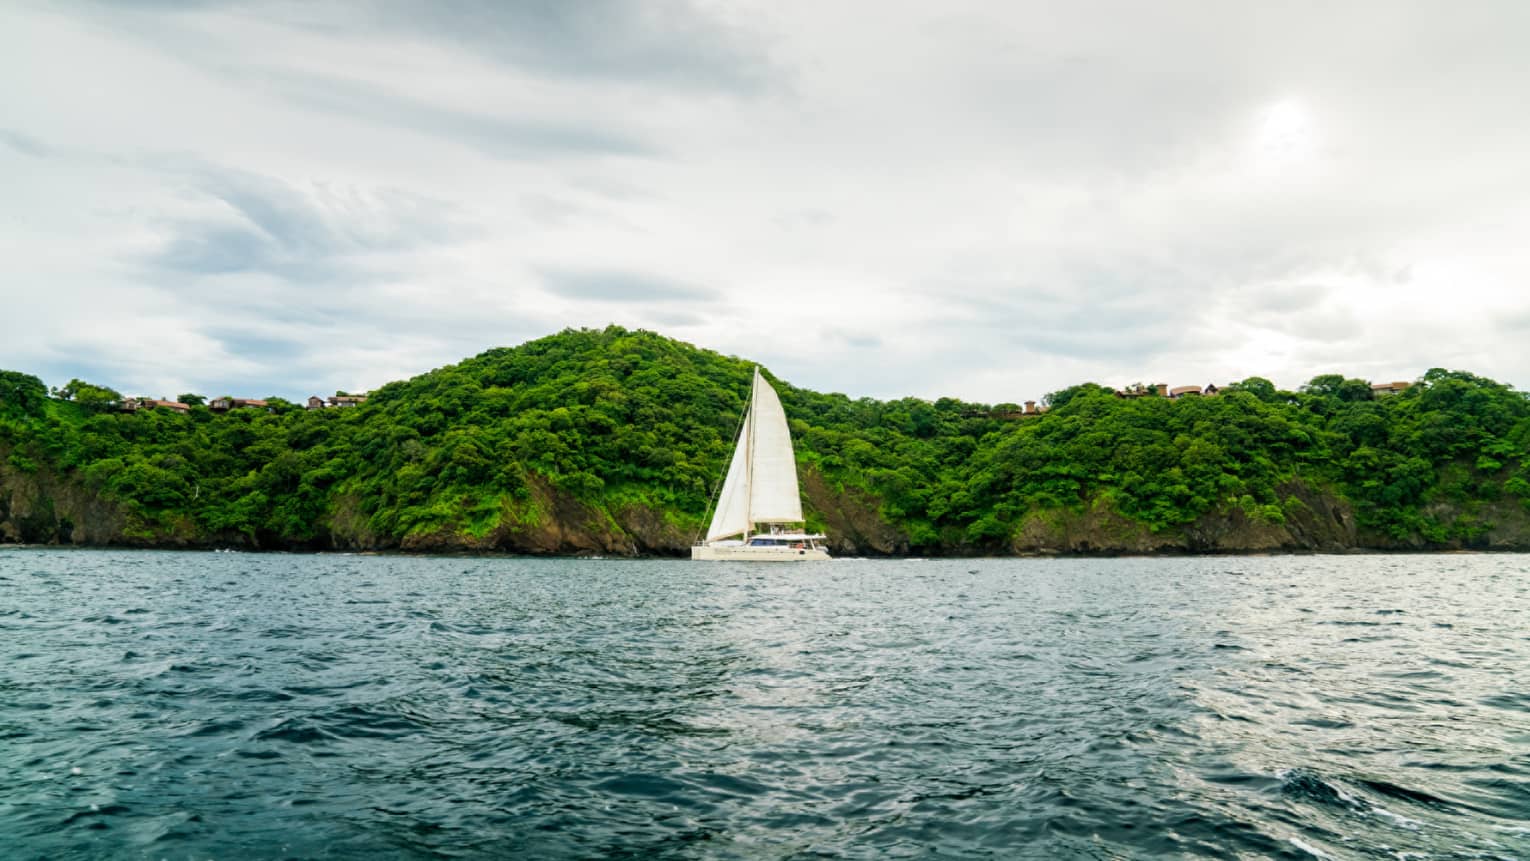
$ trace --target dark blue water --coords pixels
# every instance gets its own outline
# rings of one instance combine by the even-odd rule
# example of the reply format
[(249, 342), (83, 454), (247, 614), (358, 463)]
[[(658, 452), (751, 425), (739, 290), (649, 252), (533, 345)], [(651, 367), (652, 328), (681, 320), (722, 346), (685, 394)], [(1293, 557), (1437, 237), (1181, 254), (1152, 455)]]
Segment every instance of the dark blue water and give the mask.
[(1530, 858), (1530, 556), (1491, 555), (1082, 560), (856, 561), (781, 567), (691, 563), (0, 550), (0, 854), (10, 858), (560, 857), (1479, 858)]

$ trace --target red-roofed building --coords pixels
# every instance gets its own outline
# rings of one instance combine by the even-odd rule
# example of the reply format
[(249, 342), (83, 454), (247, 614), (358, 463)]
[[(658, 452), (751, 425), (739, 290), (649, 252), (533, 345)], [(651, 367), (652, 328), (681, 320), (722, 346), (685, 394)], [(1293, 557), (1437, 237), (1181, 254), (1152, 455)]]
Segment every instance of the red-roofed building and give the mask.
[(252, 399), (221, 397), (213, 400), (208, 404), (209, 408), (215, 411), (224, 411), (237, 408), (269, 408), (268, 401), (261, 399)]
[(159, 400), (148, 398), (128, 398), (123, 401), (122, 408), (127, 411), (132, 411), (142, 409), (151, 409), (157, 407), (164, 407), (184, 414), (190, 410), (190, 405), (170, 400)]

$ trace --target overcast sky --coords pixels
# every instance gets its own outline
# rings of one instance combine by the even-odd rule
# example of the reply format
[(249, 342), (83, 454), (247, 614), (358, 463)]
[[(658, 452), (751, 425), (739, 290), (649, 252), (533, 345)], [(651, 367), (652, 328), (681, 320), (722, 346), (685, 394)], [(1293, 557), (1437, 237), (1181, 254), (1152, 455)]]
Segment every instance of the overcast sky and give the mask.
[(59, 385), (76, 376), (133, 394), (285, 395), (362, 390), (573, 326), (638, 326), (761, 363), (794, 385), (861, 396), (1021, 401), (1077, 382), (1203, 384), (1260, 375), (1292, 389), (1319, 372), (1404, 380), (1441, 365), (1530, 386), (1530, 2), (912, 2), (605, 0), (359, 0), (355, 2), (7, 2), (0, 4), (0, 363)]

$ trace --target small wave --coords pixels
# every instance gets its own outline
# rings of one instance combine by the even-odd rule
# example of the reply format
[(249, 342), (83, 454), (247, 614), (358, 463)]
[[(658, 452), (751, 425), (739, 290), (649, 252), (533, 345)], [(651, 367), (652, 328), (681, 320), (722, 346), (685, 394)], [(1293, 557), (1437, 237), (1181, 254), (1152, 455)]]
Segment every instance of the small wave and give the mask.
[[(1383, 820), (1395, 827), (1418, 832), (1424, 825), (1423, 821), (1346, 791), (1334, 782), (1327, 781), (1311, 770), (1299, 768), (1280, 773), (1282, 794), (1299, 801), (1313, 803)], [(1446, 800), (1425, 791), (1404, 787), (1388, 781), (1369, 778), (1340, 778), (1358, 790), (1375, 794), (1396, 801), (1420, 805), (1430, 810), (1448, 813), (1456, 812)]]
[(322, 728), (300, 718), (289, 718), (281, 721), (274, 726), (256, 733), (251, 739), (258, 741), (277, 741), (301, 744), (315, 744), (330, 741), (335, 736)]
[(770, 792), (770, 787), (757, 781), (733, 775), (718, 773), (706, 773), (697, 776), (697, 782), (709, 789), (726, 794), (740, 796), (762, 796)]
[(236, 719), (229, 720), (215, 720), (204, 723), (184, 735), (190, 737), (200, 737), (230, 735), (243, 728), (245, 724), (242, 720)]
[(248, 688), (228, 692), (218, 698), (244, 702), (288, 702), (294, 699), (293, 695), (283, 691), (258, 688)]
[(1446, 800), (1424, 791), (1407, 788), (1387, 781), (1372, 779), (1356, 779), (1355, 783), (1379, 794), (1392, 798), (1399, 799), (1421, 804), (1445, 807), (1451, 806)]
[(1430, 679), (1443, 679), (1448, 677), (1444, 674), (1434, 670), (1405, 670), (1393, 672), (1381, 673), (1377, 676), (1385, 678), (1415, 680)]
[(1399, 814), (1379, 805), (1375, 805), (1370, 808), (1370, 814), (1392, 821), (1397, 826), (1410, 830), (1418, 830), (1424, 823), (1420, 820)]
[(368, 678), (359, 678), (348, 682), (329, 685), (289, 685), (281, 690), (292, 697), (325, 697), (332, 696), (339, 692), (368, 686), (378, 683), (379, 680)]
[(1333, 856), (1295, 837), (1290, 837), (1289, 841), (1292, 845), (1314, 857), (1321, 859), (1333, 859)]
[(1496, 695), (1484, 697), (1479, 700), (1483, 705), (1518, 712), (1530, 711), (1530, 693), (1503, 693)]
[(333, 727), (336, 734), (342, 737), (398, 738), (414, 734), (426, 728), (428, 723), (420, 717), (407, 713), (395, 707), (383, 708), (369, 708), (361, 706), (347, 706), (329, 713), (326, 717)]
[(280, 741), (299, 744), (320, 744), (338, 740), (361, 738), (401, 738), (417, 734), (429, 726), (425, 720), (397, 709), (350, 705), (285, 719), (273, 726), (256, 733), (251, 739), (258, 741)]
[(1284, 795), (1301, 800), (1342, 807), (1353, 807), (1358, 805), (1358, 799), (1325, 781), (1314, 772), (1304, 768), (1294, 768), (1277, 773), (1277, 777), (1281, 780), (1280, 792)]
[(593, 785), (594, 790), (622, 795), (656, 798), (679, 799), (686, 795), (686, 784), (668, 777), (652, 774), (625, 774), (612, 777)]
[(1504, 833), (1525, 836), (1530, 836), (1530, 826), (1511, 826), (1495, 825), (1494, 830)]
[(1353, 728), (1355, 724), (1347, 720), (1316, 717), (1293, 720), (1293, 724), (1326, 729), (1344, 729)]
[(60, 825), (68, 825), (81, 821), (89, 821), (88, 827), (98, 829), (107, 828), (106, 824), (95, 820), (101, 817), (109, 817), (130, 812), (130, 808), (121, 804), (110, 804), (103, 806), (92, 804), (86, 809), (75, 812), (62, 821)]
[(81, 620), (85, 622), (108, 624), (123, 624), (125, 620), (109, 614), (98, 614), (85, 617)]

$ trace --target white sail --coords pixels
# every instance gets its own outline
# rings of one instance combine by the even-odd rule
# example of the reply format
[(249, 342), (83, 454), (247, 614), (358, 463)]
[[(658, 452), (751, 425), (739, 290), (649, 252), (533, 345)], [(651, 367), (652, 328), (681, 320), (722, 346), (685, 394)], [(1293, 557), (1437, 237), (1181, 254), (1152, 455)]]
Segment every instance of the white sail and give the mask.
[(748, 520), (752, 523), (795, 523), (803, 520), (795, 463), (786, 417), (778, 396), (756, 369), (750, 418), (745, 427), (753, 427), (750, 447)]
[(746, 418), (738, 440), (706, 538), (709, 541), (746, 532), (750, 526), (749, 515), (749, 482), (747, 472), (750, 422)]
[[(756, 368), (748, 408), (706, 538), (691, 547), (691, 557), (697, 560), (767, 562), (804, 561), (825, 561), (830, 559), (823, 534), (807, 534), (804, 526), (794, 529), (781, 525), (803, 522), (795, 464), (786, 417), (778, 396)], [(760, 533), (752, 532), (757, 524), (770, 524), (770, 529)], [(743, 540), (718, 541), (733, 536), (742, 536)]]

